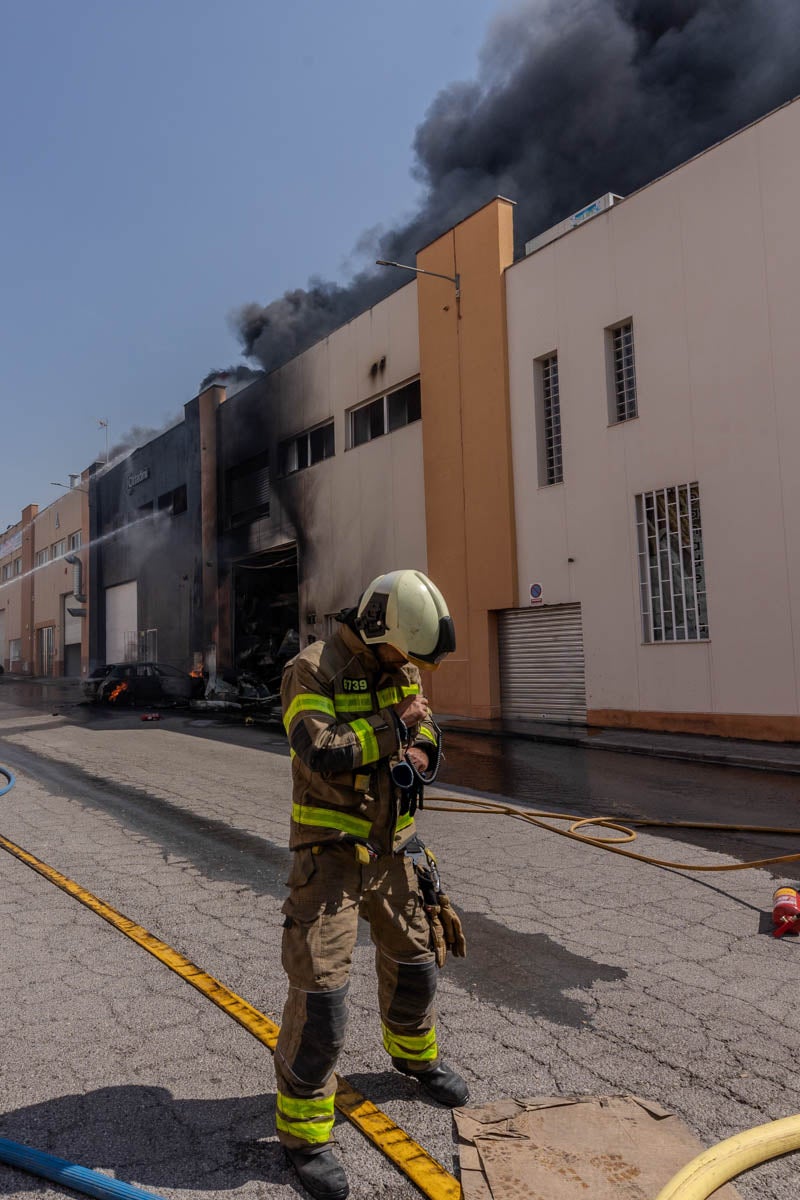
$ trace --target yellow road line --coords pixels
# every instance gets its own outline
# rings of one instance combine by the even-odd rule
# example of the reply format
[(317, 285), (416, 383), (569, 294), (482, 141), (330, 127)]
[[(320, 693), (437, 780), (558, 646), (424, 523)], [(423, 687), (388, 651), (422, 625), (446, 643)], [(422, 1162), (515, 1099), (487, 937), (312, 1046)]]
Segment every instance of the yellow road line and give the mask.
[[(0, 835), (0, 847), (94, 912), (154, 956), (245, 1028), (254, 1037), (274, 1052), (280, 1028), (262, 1013), (143, 927), (135, 923), (67, 877)], [(335, 1104), (340, 1112), (349, 1120), (425, 1194), (433, 1200), (460, 1200), (462, 1193), (460, 1183), (402, 1129), (339, 1075)]]

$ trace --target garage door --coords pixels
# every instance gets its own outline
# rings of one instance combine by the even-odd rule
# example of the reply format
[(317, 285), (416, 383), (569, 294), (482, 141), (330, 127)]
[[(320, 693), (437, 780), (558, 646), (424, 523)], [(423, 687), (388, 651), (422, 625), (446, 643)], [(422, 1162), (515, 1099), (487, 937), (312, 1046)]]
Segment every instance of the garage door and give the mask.
[(528, 610), (507, 610), (499, 613), (498, 625), (502, 711), (504, 717), (575, 723), (586, 723), (586, 701), (581, 609), (579, 604), (546, 606)]
[(128, 583), (107, 588), (105, 592), (106, 627), (106, 663), (114, 663), (125, 661), (126, 635), (136, 634), (138, 627), (137, 592), (136, 580)]

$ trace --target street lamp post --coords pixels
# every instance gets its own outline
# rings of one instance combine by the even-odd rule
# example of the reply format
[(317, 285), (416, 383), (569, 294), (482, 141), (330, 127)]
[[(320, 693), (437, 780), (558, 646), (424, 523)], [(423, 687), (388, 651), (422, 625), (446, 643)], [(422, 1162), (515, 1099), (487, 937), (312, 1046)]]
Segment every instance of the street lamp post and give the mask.
[(387, 260), (375, 260), (377, 265), (394, 267), (411, 271), (415, 273), (444, 279), (455, 284), (455, 296), (457, 304), (457, 308), (460, 316), (460, 274), (456, 273), (452, 276), (419, 268), (418, 267)]

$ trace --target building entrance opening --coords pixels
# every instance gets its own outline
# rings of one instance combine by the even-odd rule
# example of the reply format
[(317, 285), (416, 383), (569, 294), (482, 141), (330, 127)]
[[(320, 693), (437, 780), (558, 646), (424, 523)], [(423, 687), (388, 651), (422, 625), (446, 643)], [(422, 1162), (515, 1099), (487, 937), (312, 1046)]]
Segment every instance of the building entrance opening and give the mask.
[(233, 656), (236, 671), (250, 674), (273, 690), (277, 690), (284, 663), (299, 650), (298, 559), (296, 545), (292, 544), (249, 558), (233, 566), (234, 619), (233, 624)]

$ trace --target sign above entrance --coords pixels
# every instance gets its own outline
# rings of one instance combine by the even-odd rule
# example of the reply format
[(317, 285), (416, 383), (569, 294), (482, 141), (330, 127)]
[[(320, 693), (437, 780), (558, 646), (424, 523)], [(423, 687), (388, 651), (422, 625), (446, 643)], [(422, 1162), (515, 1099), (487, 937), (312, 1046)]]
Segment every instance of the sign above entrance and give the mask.
[(530, 602), (531, 606), (543, 605), (543, 589), (541, 583), (535, 583), (530, 586)]

